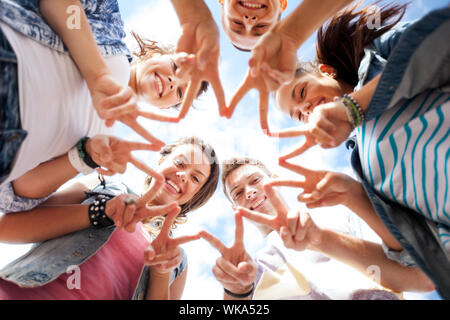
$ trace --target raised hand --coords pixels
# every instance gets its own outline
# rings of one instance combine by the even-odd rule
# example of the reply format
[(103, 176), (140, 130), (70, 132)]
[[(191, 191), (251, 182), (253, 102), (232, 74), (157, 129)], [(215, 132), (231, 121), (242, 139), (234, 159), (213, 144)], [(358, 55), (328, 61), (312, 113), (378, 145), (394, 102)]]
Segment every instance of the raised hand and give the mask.
[(297, 51), (297, 46), (296, 42), (283, 32), (278, 24), (262, 36), (253, 49), (249, 61), (249, 69), (243, 82), (233, 96), (230, 103), (227, 108), (226, 117), (231, 118), (236, 107), (239, 102), (246, 94), (249, 90), (254, 88), (258, 90), (260, 94), (259, 99), (259, 109), (261, 128), (267, 135), (271, 135), (268, 125), (267, 115), (268, 111), (269, 95), (270, 91), (276, 90), (284, 83), (291, 81), (294, 77), (297, 59), (296, 55)]
[(208, 241), (210, 244), (220, 252), (222, 256), (217, 259), (216, 264), (213, 268), (213, 273), (218, 281), (222, 284), (223, 287), (236, 294), (248, 292), (255, 281), (257, 268), (256, 265), (246, 251), (244, 246), (243, 237), (244, 231), (242, 217), (235, 213), (235, 240), (232, 246), (228, 248), (217, 238), (206, 231), (201, 231), (200, 233), (201, 237)]
[(179, 119), (183, 119), (186, 115), (196, 96), (202, 81), (206, 81), (210, 83), (214, 91), (219, 107), (219, 114), (224, 117), (226, 107), (225, 96), (219, 75), (219, 42), (220, 38), (218, 28), (207, 8), (203, 7), (205, 14), (197, 14), (191, 15), (186, 19), (182, 19), (181, 24), (182, 34), (178, 42), (176, 52), (183, 52), (195, 55), (196, 61), (195, 67), (190, 71), (190, 79), (180, 110)]
[(266, 184), (264, 186), (264, 191), (268, 199), (271, 203), (275, 211), (275, 216), (263, 213), (261, 213), (241, 207), (237, 208), (238, 213), (246, 218), (258, 223), (263, 224), (267, 226), (276, 231), (280, 231), (281, 227), (288, 225), (288, 210), (286, 206), (283, 202), (278, 196), (273, 188), (270, 185)]
[(308, 208), (312, 208), (342, 204), (347, 206), (351, 200), (350, 197), (353, 194), (360, 194), (355, 192), (356, 188), (361, 188), (360, 183), (347, 175), (339, 173), (327, 171), (312, 170), (284, 161), (280, 161), (280, 166), (284, 167), (303, 176), (304, 180), (303, 181), (291, 180), (272, 180), (267, 184), (273, 187), (280, 186), (303, 188), (303, 192), (299, 194), (298, 199), (300, 201), (306, 203)]
[(166, 216), (160, 232), (156, 238), (151, 243), (144, 253), (145, 264), (151, 266), (153, 270), (161, 274), (170, 272), (172, 269), (180, 264), (182, 260), (182, 253), (179, 246), (184, 243), (195, 240), (200, 239), (200, 234), (191, 235), (174, 238), (170, 238), (170, 233), (171, 227), (176, 217), (180, 211), (180, 207), (178, 207), (171, 210)]
[(318, 246), (321, 240), (321, 231), (310, 217), (308, 213), (302, 213), (298, 210), (289, 212), (285, 205), (276, 193), (273, 187), (270, 183), (266, 183), (264, 189), (266, 194), (276, 212), (275, 216), (259, 213), (243, 208), (238, 209), (239, 214), (255, 222), (265, 225), (278, 232), (285, 246), (292, 249), (300, 251), (307, 249), (312, 249)]
[(333, 148), (338, 146), (348, 138), (353, 129), (352, 125), (350, 123), (344, 106), (339, 102), (330, 102), (316, 107), (308, 118), (308, 123), (302, 126), (293, 128), (285, 129), (275, 133), (272, 133), (272, 136), (276, 136), (282, 138), (291, 137), (304, 136), (305, 140), (303, 141), (291, 151), (284, 155), (279, 157), (280, 160), (287, 160), (303, 153), (310, 148), (316, 145), (319, 145), (323, 148)]
[(86, 150), (93, 160), (96, 163), (101, 167), (96, 170), (103, 175), (113, 175), (117, 173), (125, 173), (127, 163), (129, 162), (141, 169), (149, 175), (153, 175), (156, 173), (134, 157), (131, 153), (132, 151), (141, 150), (157, 151), (161, 148), (159, 145), (155, 145), (138, 142), (129, 142), (113, 136), (103, 135), (96, 135), (88, 140), (86, 143)]
[(162, 216), (174, 210), (179, 209), (178, 203), (174, 202), (165, 205), (157, 206), (138, 206), (138, 197), (131, 194), (122, 194), (108, 201), (105, 208), (105, 213), (114, 223), (117, 228), (122, 228), (129, 232), (134, 232), (137, 223), (152, 217)]

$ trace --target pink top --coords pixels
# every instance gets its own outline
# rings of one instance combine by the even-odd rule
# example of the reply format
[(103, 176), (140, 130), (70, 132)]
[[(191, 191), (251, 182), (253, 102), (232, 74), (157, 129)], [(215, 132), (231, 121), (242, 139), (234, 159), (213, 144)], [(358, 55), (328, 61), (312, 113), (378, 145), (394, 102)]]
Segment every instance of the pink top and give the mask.
[[(122, 230), (115, 230), (108, 242), (94, 255), (79, 267), (79, 272), (75, 271), (68, 273), (63, 273), (60, 277), (48, 284), (37, 288), (20, 288), (16, 284), (0, 279), (0, 300), (128, 300), (132, 298), (143, 266), (144, 258), (144, 251), (149, 243), (147, 233), (141, 224), (137, 224), (135, 233), (129, 233)], [(76, 272), (79, 276), (79, 289), (77, 289)]]

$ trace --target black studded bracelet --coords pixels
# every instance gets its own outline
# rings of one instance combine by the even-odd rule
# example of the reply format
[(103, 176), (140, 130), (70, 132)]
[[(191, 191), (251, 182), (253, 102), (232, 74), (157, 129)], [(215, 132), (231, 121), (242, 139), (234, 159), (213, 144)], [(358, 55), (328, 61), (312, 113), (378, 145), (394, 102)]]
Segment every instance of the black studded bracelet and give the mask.
[(112, 220), (106, 215), (105, 210), (107, 201), (113, 198), (107, 195), (100, 194), (96, 196), (96, 197), (93, 203), (89, 205), (89, 219), (92, 226), (98, 229), (109, 226), (114, 225), (114, 221)]

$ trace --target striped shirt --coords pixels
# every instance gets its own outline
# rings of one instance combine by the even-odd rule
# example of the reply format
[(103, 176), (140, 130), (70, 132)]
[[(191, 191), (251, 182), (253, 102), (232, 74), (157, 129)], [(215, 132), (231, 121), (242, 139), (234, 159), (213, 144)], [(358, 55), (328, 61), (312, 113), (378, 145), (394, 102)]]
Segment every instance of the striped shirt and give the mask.
[(367, 181), (382, 195), (413, 210), (438, 223), (438, 229), (441, 241), (446, 250), (450, 253), (450, 197), (449, 188), (450, 122), (450, 94), (435, 90), (429, 90), (386, 110), (383, 114), (365, 123), (357, 129), (357, 136), (360, 156), (363, 173)]

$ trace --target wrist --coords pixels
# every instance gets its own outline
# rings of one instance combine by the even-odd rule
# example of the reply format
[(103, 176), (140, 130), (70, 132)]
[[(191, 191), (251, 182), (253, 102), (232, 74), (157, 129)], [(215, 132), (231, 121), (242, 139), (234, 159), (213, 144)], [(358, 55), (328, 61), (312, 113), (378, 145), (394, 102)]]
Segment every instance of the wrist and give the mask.
[(224, 292), (231, 297), (236, 298), (246, 298), (250, 296), (253, 292), (255, 287), (254, 283), (252, 283), (247, 286), (231, 286), (225, 287), (224, 285)]

